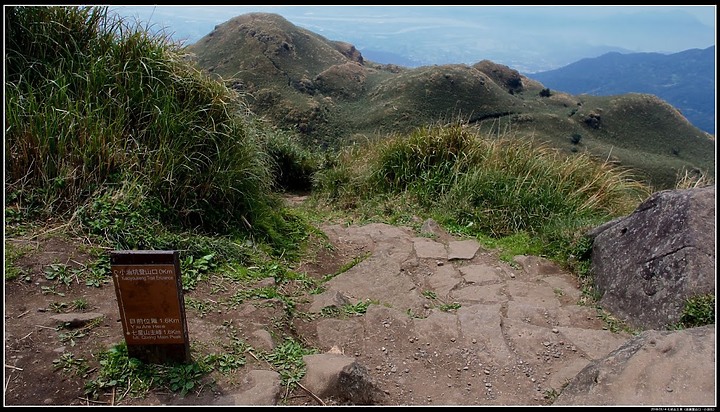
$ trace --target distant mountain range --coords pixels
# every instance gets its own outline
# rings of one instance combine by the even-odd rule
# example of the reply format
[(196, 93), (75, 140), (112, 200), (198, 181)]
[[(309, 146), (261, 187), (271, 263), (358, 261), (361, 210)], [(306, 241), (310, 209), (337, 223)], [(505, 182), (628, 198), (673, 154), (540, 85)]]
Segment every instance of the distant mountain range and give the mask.
[(679, 109), (686, 118), (697, 127), (711, 134), (715, 135), (715, 46), (704, 49), (694, 49), (672, 54), (648, 53), (621, 54), (614, 51), (595, 58), (586, 58), (558, 69), (526, 75), (551, 89), (575, 95), (586, 94), (601, 96), (617, 95), (627, 93), (641, 93), (654, 94)]

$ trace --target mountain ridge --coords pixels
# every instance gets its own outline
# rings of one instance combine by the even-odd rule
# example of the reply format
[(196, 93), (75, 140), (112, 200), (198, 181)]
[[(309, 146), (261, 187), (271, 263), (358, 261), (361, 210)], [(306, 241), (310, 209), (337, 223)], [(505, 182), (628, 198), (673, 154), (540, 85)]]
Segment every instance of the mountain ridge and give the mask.
[(220, 25), (199, 41), (184, 48), (198, 68), (223, 81), (247, 97), (250, 109), (274, 122), (277, 126), (298, 132), (306, 144), (328, 148), (369, 141), (394, 133), (402, 133), (437, 122), (463, 120), (491, 135), (512, 132), (516, 137), (547, 142), (568, 155), (586, 150), (599, 159), (615, 161), (637, 171), (640, 177), (659, 187), (672, 187), (678, 175), (688, 172), (714, 174), (714, 142), (711, 136), (694, 126), (674, 107), (656, 96), (647, 94), (627, 94), (612, 96), (574, 95), (550, 91), (545, 85), (509, 67), (484, 60), (472, 65), (462, 64), (424, 66), (409, 68), (366, 61), (354, 45), (341, 41), (335, 41), (294, 25), (276, 13), (250, 13), (235, 17)]
[(561, 90), (570, 94), (613, 95), (633, 92), (654, 94), (676, 107), (697, 127), (711, 134), (715, 134), (715, 45), (704, 49), (691, 49), (672, 54), (652, 53), (624, 53), (610, 52), (594, 58), (583, 59), (558, 69), (527, 75), (554, 90)]

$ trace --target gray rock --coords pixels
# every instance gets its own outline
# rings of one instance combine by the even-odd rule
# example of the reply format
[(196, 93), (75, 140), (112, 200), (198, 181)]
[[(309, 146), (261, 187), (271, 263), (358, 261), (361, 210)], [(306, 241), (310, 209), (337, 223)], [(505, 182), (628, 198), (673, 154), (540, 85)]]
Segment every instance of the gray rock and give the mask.
[(382, 393), (377, 389), (366, 368), (356, 362), (354, 358), (338, 354), (327, 353), (323, 354), (307, 355), (303, 357), (307, 370), (300, 383), (309, 391), (321, 398), (331, 398), (343, 403), (359, 405), (367, 405), (375, 403)]
[(427, 258), (436, 259), (447, 259), (448, 255), (446, 248), (443, 244), (427, 238), (418, 237), (412, 239), (417, 258), (423, 259)]
[(423, 224), (420, 229), (420, 234), (424, 236), (432, 236), (438, 238), (439, 240), (443, 240), (447, 239), (449, 235), (437, 222), (432, 219), (427, 219)]
[(464, 280), (468, 283), (473, 283), (478, 285), (482, 285), (498, 283), (500, 282), (503, 275), (503, 272), (499, 269), (486, 264), (480, 264), (476, 265), (472, 265), (461, 267), (459, 270), (462, 275)]
[(594, 282), (602, 296), (600, 305), (634, 327), (662, 329), (679, 321), (685, 301), (691, 297), (715, 292), (715, 186), (710, 187), (657, 192), (640, 205), (631, 215), (592, 232), (594, 237), (591, 257)]
[(233, 405), (237, 406), (244, 405), (276, 405), (281, 396), (281, 377), (277, 372), (266, 370), (251, 370), (243, 380), (239, 390), (237, 392), (220, 397), (215, 403), (217, 405)]
[(54, 321), (66, 325), (73, 328), (85, 326), (88, 323), (94, 320), (99, 319), (104, 317), (104, 314), (100, 313), (92, 312), (85, 313), (66, 313), (49, 316)]
[(472, 240), (450, 241), (448, 245), (448, 260), (454, 260), (458, 259), (461, 260), (467, 260), (472, 259), (480, 248), (479, 242)]
[(333, 290), (329, 290), (317, 295), (313, 295), (313, 300), (311, 305), (308, 311), (312, 313), (320, 313), (324, 307), (335, 307), (339, 308), (347, 304), (352, 303), (343, 294), (337, 291)]
[(715, 396), (716, 391), (715, 360), (715, 324), (678, 331), (646, 331), (627, 342), (603, 358), (592, 362), (577, 374), (562, 391), (554, 403), (556, 405), (686, 405), (716, 405)]
[(252, 336), (250, 342), (253, 347), (266, 351), (271, 352), (276, 346), (271, 335), (267, 330), (263, 329), (258, 329), (252, 333)]

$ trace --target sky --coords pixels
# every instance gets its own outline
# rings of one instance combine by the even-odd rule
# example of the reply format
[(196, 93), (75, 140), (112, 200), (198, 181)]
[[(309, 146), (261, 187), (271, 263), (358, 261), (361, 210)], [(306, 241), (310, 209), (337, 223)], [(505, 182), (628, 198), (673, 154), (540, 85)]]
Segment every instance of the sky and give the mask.
[[(487, 59), (527, 72), (547, 70), (571, 63), (585, 57), (596, 57), (608, 51), (673, 53), (693, 48), (706, 48), (714, 45), (716, 37), (716, 5), (682, 6), (351, 6), (215, 6), (211, 5), (159, 6), (107, 6), (125, 18), (141, 22), (170, 34), (173, 39), (184, 44), (194, 43), (212, 31), (215, 26), (242, 14), (253, 12), (268, 12), (280, 14), (292, 23), (329, 39), (352, 43), (365, 55), (371, 55), (380, 59), (395, 59), (407, 65), (466, 63), (470, 64)], [(380, 63), (398, 62), (373, 60)]]

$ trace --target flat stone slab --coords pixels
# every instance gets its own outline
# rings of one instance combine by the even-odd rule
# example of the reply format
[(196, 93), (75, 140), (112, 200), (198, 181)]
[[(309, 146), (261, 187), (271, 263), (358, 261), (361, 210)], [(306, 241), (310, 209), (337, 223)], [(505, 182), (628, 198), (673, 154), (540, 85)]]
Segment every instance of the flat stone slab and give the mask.
[(485, 304), (507, 301), (507, 298), (502, 291), (503, 284), (491, 284), (481, 286), (475, 285), (467, 286), (461, 289), (453, 290), (451, 293), (451, 297), (456, 300), (478, 303), (487, 303)]
[(412, 239), (417, 258), (423, 259), (426, 258), (447, 260), (448, 254), (444, 244), (440, 243), (428, 238), (417, 237)]
[(608, 330), (595, 330), (567, 327), (558, 327), (559, 331), (563, 335), (577, 347), (577, 349), (583, 351), (586, 355), (592, 359), (598, 359), (608, 354), (629, 340), (631, 336), (625, 333), (614, 333)]
[(501, 304), (474, 304), (476, 305), (463, 306), (458, 310), (457, 314), (460, 325), (462, 339), (464, 345), (477, 345), (478, 351), (487, 356), (485, 362), (495, 360), (499, 365), (504, 365), (512, 361), (512, 352), (506, 343), (503, 335), (502, 326)]
[(464, 240), (460, 241), (453, 241), (449, 242), (448, 247), (448, 259), (451, 260), (461, 259), (462, 260), (467, 260), (472, 259), (480, 248), (480, 246), (478, 242), (474, 240)]
[(328, 281), (325, 285), (328, 289), (336, 290), (355, 303), (368, 300), (392, 305), (402, 310), (411, 309), (417, 312), (422, 309), (426, 299), (420, 295), (420, 291), (410, 278), (401, 273), (399, 263), (390, 256), (372, 256), (345, 272)]
[(451, 291), (463, 281), (456, 269), (451, 265), (444, 265), (436, 268), (434, 273), (426, 278), (426, 282), (429, 287), (436, 292), (436, 294), (442, 298), (449, 296)]
[(499, 283), (504, 275), (501, 270), (492, 266), (484, 264), (479, 264), (477, 265), (472, 265), (460, 267), (459, 270), (466, 282), (481, 285)]
[(317, 334), (319, 341), (326, 342), (329, 347), (335, 346), (343, 350), (351, 345), (357, 344), (362, 338), (364, 332), (362, 322), (355, 319), (335, 319), (329, 318), (320, 320), (316, 327)]

